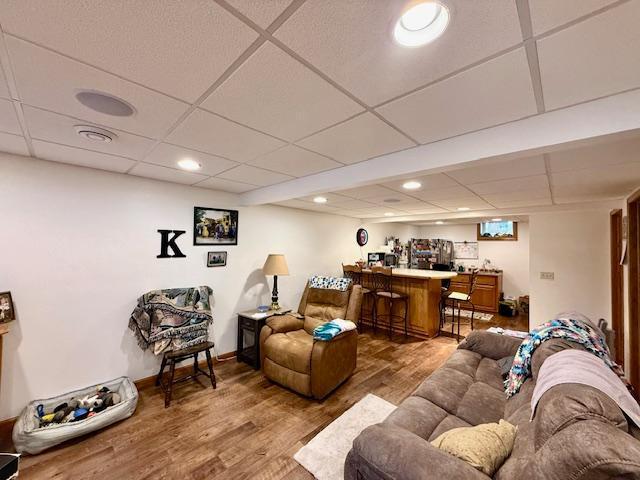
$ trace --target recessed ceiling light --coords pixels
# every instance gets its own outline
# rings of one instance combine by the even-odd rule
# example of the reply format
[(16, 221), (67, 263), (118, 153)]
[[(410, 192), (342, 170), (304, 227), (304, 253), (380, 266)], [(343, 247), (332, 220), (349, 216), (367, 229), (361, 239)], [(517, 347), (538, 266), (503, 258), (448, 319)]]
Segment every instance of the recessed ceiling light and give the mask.
[(384, 216), (389, 217), (396, 215), (392, 212), (386, 212), (385, 211)]
[(436, 221), (435, 224), (438, 225), (442, 225), (446, 222), (442, 221)]
[(420, 182), (414, 181), (410, 181), (406, 182), (401, 186), (405, 189), (410, 190), (414, 190), (419, 188), (422, 186)]
[(492, 221), (495, 222), (501, 222), (502, 220), (502, 218), (493, 218)]
[(468, 211), (471, 209), (468, 207), (458, 207), (457, 210), (460, 211)]
[(82, 90), (75, 94), (76, 99), (84, 106), (92, 110), (108, 115), (122, 117), (131, 116), (135, 114), (135, 108), (126, 101), (106, 93), (92, 90)]
[(201, 169), (201, 164), (196, 161), (190, 158), (184, 158), (177, 162), (179, 167), (185, 170), (193, 171)]
[(116, 134), (107, 130), (98, 127), (86, 125), (75, 125), (74, 128), (77, 134), (84, 138), (88, 140), (101, 142), (108, 143), (112, 142), (117, 136)]
[(403, 46), (412, 47), (420, 46), (428, 43), (434, 40), (444, 33), (448, 25), (450, 17), (449, 10), (444, 6), (438, 2), (432, 1), (426, 1), (415, 4), (404, 11), (396, 23), (393, 34), (396, 42)]
[(313, 199), (313, 201), (316, 203), (322, 204), (327, 203), (327, 199), (326, 197), (318, 196)]

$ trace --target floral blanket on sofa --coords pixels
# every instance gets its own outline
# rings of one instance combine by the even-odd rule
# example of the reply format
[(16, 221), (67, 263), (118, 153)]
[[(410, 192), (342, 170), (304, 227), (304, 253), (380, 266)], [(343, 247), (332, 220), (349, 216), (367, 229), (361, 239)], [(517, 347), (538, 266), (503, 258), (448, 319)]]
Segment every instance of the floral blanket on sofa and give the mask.
[(134, 333), (138, 341), (139, 346), (144, 350), (151, 348), (156, 355), (167, 351), (185, 348), (207, 341), (209, 327), (213, 322), (209, 298), (212, 292), (211, 288), (207, 286), (202, 286), (191, 288), (177, 288), (151, 291), (146, 293), (139, 298), (130, 318), (129, 327)]
[(524, 340), (517, 351), (511, 368), (504, 384), (506, 392), (508, 398), (516, 394), (531, 372), (531, 359), (536, 348), (542, 343), (553, 338), (559, 338), (582, 345), (587, 351), (601, 358), (612, 371), (622, 378), (624, 371), (610, 357), (609, 349), (603, 336), (589, 323), (575, 318), (557, 318), (534, 328)]

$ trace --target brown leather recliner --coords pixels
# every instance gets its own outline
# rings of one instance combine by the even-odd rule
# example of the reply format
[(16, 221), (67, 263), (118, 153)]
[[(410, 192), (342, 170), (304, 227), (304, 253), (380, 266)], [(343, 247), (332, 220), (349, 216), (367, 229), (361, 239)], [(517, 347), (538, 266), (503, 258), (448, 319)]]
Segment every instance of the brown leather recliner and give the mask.
[(290, 314), (272, 317), (268, 319), (260, 334), (260, 352), (262, 369), (266, 377), (303, 395), (321, 399), (326, 396), (348, 378), (356, 368), (357, 348), (357, 331), (353, 330), (340, 334), (330, 341), (315, 341), (312, 336), (314, 327), (339, 317), (357, 323), (362, 303), (362, 287), (358, 285), (352, 286), (345, 292), (329, 289), (310, 288), (307, 284), (298, 309), (299, 314), (304, 315), (304, 319), (300, 319)]

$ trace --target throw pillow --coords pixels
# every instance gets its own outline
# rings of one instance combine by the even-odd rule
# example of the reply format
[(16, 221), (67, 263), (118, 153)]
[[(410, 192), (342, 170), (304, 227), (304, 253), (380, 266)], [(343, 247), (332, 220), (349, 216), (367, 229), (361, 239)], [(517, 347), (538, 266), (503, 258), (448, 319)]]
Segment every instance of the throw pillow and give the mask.
[(515, 357), (513, 356), (507, 356), (509, 357), (504, 357), (502, 358), (497, 361), (498, 365), (500, 368), (503, 379), (506, 379), (512, 366)]
[(465, 427), (455, 428), (443, 433), (431, 442), (432, 445), (465, 461), (491, 478), (509, 456), (514, 444), (517, 427), (502, 419), (497, 423), (482, 424), (472, 427)]

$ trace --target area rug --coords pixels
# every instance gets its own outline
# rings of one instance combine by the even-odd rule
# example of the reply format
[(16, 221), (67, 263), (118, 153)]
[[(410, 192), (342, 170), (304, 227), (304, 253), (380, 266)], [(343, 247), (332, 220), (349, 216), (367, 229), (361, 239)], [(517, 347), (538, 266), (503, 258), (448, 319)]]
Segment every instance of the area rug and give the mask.
[(352, 446), (353, 440), (368, 426), (379, 423), (385, 419), (396, 407), (392, 404), (372, 394), (368, 394), (325, 428), (295, 454), (294, 459), (319, 480), (344, 480), (344, 464), (347, 455)]
[[(476, 311), (474, 314), (474, 321), (476, 320), (485, 321), (489, 321), (493, 318), (493, 314), (485, 313)], [(462, 309), (459, 315), (463, 318), (471, 318), (471, 311), (469, 310)], [(453, 316), (452, 307), (446, 307), (445, 312), (446, 316)], [(457, 317), (458, 314), (458, 309), (456, 307), (455, 313)]]

